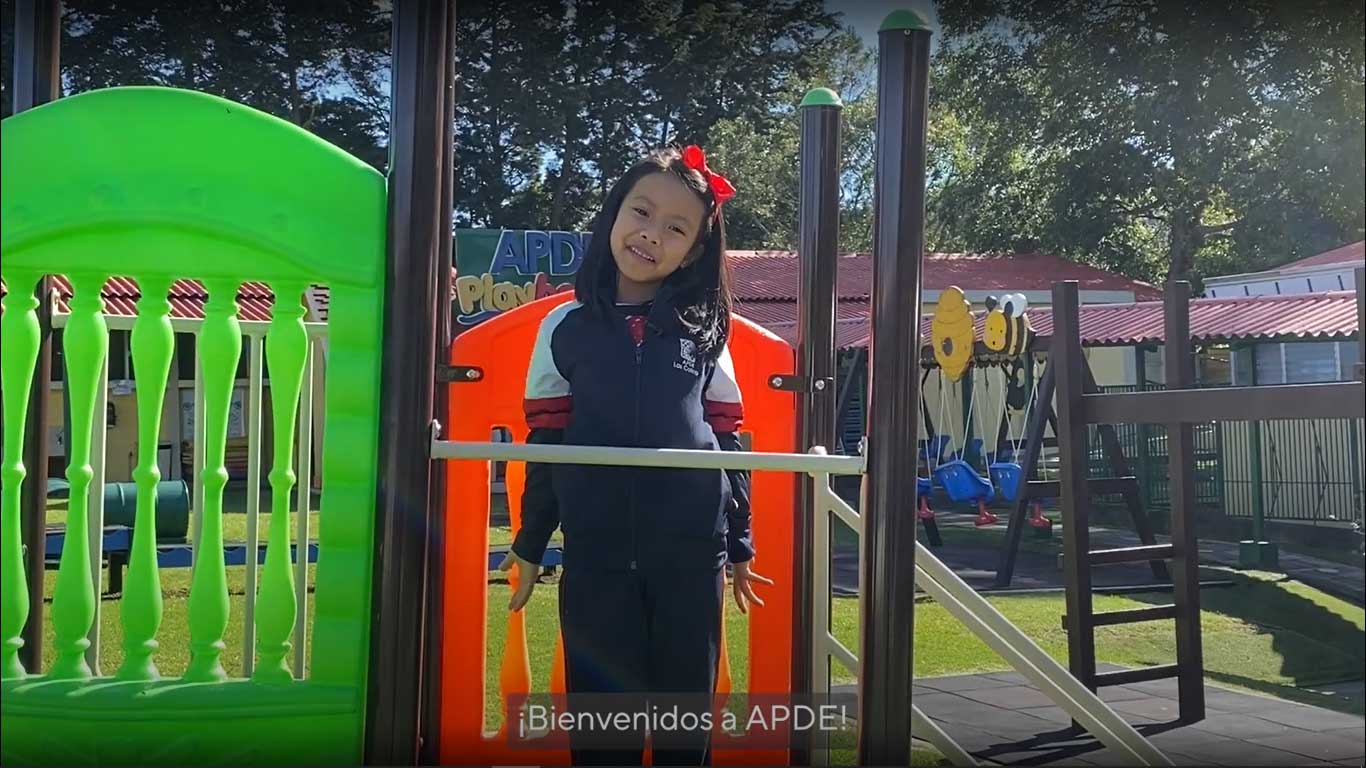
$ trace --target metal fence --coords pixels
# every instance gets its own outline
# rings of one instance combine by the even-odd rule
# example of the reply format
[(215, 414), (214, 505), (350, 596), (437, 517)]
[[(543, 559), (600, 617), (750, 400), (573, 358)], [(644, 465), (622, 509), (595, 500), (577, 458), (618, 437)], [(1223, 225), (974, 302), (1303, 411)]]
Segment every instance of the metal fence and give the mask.
[(1225, 465), (1226, 513), (1236, 516), (1251, 516), (1260, 508), (1266, 519), (1297, 520), (1319, 522), (1349, 522), (1360, 517), (1362, 506), (1362, 421), (1346, 419), (1316, 419), (1298, 421), (1238, 422), (1221, 424), (1227, 448)]
[[(1197, 504), (1215, 506), (1231, 517), (1252, 517), (1260, 510), (1266, 519), (1321, 523), (1348, 522), (1361, 519), (1363, 504), (1363, 422), (1357, 418), (1250, 422), (1208, 422), (1194, 425)], [(1169, 509), (1166, 427), (1160, 425), (1113, 425), (1125, 456), (1142, 489), (1146, 506), (1151, 509)], [(1090, 427), (1091, 476), (1110, 475), (1097, 427)], [(1132, 392), (1141, 389), (1136, 385), (1103, 387), (1106, 392)], [(1161, 385), (1148, 385), (1147, 390), (1162, 389)]]
[[(1114, 429), (1130, 471), (1138, 478), (1146, 507), (1150, 509), (1170, 509), (1167, 428), (1163, 425), (1115, 424)], [(1224, 503), (1223, 452), (1223, 435), (1217, 423), (1195, 423), (1192, 428), (1196, 462), (1196, 503), (1201, 505), (1220, 506)], [(1092, 477), (1105, 477), (1113, 474), (1103, 450), (1098, 424), (1088, 427), (1090, 459), (1090, 473)], [(1104, 386), (1104, 392), (1129, 392), (1144, 391), (1144, 387), (1138, 385)], [(1165, 389), (1162, 385), (1148, 384), (1146, 391)]]

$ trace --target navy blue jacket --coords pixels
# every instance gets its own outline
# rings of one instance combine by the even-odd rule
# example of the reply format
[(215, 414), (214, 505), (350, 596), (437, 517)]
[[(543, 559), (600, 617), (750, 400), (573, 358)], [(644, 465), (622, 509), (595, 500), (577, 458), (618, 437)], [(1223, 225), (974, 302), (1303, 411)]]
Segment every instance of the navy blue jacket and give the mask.
[[(706, 361), (664, 295), (650, 305), (616, 307), (618, 311), (594, 312), (573, 300), (553, 310), (542, 323), (531, 357), (525, 400), (530, 442), (595, 446), (740, 450), (737, 433), (744, 411), (727, 347), (716, 361)], [(563, 530), (565, 566), (618, 569), (711, 567), (752, 559), (748, 472), (734, 471), (529, 463), (522, 508), (522, 526), (511, 548), (522, 558), (538, 564), (556, 526)]]

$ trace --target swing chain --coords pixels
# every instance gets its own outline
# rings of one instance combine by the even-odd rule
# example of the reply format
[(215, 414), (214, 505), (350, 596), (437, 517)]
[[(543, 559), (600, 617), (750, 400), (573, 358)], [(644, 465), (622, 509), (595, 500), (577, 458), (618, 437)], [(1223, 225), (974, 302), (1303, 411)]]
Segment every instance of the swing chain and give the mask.
[[(1005, 422), (1007, 430), (1006, 440), (1008, 445), (1013, 447), (1014, 439), (1013, 423), (1010, 418), (1008, 407), (1009, 373), (1003, 364), (1001, 370), (1002, 374), (1001, 391), (1001, 395), (999, 399), (999, 406), (1001, 418)], [(997, 446), (997, 460), (1000, 461), (999, 450), (999, 446)], [(1016, 460), (1014, 455), (1017, 451), (1012, 450), (1012, 460)]]
[[(975, 403), (978, 388), (975, 379), (976, 365), (970, 371), (971, 380), (973, 385), (969, 403), (968, 417), (964, 427), (964, 439), (962, 445), (962, 459), (966, 461), (968, 452), (968, 446), (973, 422), (974, 410), (976, 410), (976, 417), (977, 429), (982, 441), (982, 446), (978, 456), (986, 465), (986, 458), (987, 444), (986, 437), (981, 409), (975, 409)], [(984, 374), (982, 387), (989, 390), (988, 383)]]
[(1026, 436), (1030, 426), (1029, 421), (1030, 413), (1038, 398), (1038, 393), (1040, 376), (1037, 370), (1037, 366), (1033, 366), (1035, 372), (1032, 374), (1032, 383), (1031, 392), (1022, 416), (1022, 432), (1019, 439), (1015, 442), (1014, 449), (1014, 458), (1018, 462), (1021, 445), (1025, 442)]
[[(948, 389), (945, 385), (946, 377), (941, 367), (939, 379), (939, 421), (940, 425), (947, 426), (950, 444), (954, 438), (953, 423), (946, 420), (946, 414)], [(934, 455), (928, 463), (932, 472), (938, 468), (945, 446), (939, 446), (936, 438)], [(930, 447), (927, 442), (926, 452), (929, 459)]]

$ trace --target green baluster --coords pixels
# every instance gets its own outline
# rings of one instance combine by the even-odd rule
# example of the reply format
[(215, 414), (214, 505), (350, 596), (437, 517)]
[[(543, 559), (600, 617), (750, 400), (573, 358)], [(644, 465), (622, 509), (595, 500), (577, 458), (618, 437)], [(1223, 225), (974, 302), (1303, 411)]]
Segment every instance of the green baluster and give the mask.
[(125, 658), (115, 677), (125, 680), (156, 680), (159, 674), (152, 657), (158, 646), (155, 638), (162, 619), (161, 587), (157, 565), (156, 532), (156, 487), (161, 478), (157, 457), (163, 404), (174, 344), (174, 334), (169, 317), (171, 306), (167, 298), (169, 279), (140, 279), (141, 296), (131, 342), (137, 395), (138, 425), (138, 463), (133, 474), (138, 489), (132, 547), (122, 598), (122, 618)]
[[(90, 643), (87, 637), (94, 619), (96, 594), (91, 572), (88, 533), (88, 494), (93, 475), (91, 451), (97, 391), (108, 350), (108, 331), (102, 311), (101, 289), (105, 281), (104, 275), (72, 275), (73, 297), (64, 339), (71, 421), (70, 450), (67, 477), (70, 488), (67, 523), (52, 607), (56, 656), (50, 676), (57, 679), (88, 678), (92, 673), (84, 655)], [(104, 428), (104, 414), (100, 414), (99, 428)]]
[(225, 465), (225, 447), (231, 396), (241, 351), (241, 332), (236, 316), (237, 281), (216, 281), (207, 285), (209, 298), (205, 310), (206, 317), (200, 334), (198, 352), (203, 373), (205, 462), (201, 470), (204, 508), (188, 606), (191, 643), (191, 660), (184, 676), (186, 681), (210, 681), (227, 679), (221, 663), (229, 606), (223, 547), (222, 514), (223, 491), (228, 477)]
[(22, 489), (26, 471), (22, 462), (27, 409), (35, 363), (40, 344), (40, 329), (34, 309), (39, 305), (32, 289), (40, 277), (32, 273), (20, 273), (7, 277), (8, 292), (3, 299), (4, 310), (0, 340), (0, 372), (3, 376), (4, 428), (3, 500), (0, 528), (3, 542), (0, 546), (0, 578), (4, 579), (0, 592), (0, 629), (3, 635), (3, 657), (0, 677), (7, 680), (25, 677), (26, 672), (17, 655), (24, 644), (22, 633), (30, 608), (23, 558), (20, 514)]
[[(289, 512), (291, 492), (296, 481), (293, 458), (296, 421), (308, 343), (307, 334), (302, 320), (305, 310), (300, 300), (305, 287), (301, 284), (271, 285), (275, 296), (270, 328), (266, 340), (266, 352), (271, 381), (274, 451), (270, 475), (272, 512), (261, 589), (256, 610), (256, 627), (260, 662), (253, 675), (256, 680), (275, 683), (287, 682), (294, 679), (286, 659), (291, 649), (290, 637), (297, 609), (291, 568)], [(307, 555), (301, 543), (300, 558)]]

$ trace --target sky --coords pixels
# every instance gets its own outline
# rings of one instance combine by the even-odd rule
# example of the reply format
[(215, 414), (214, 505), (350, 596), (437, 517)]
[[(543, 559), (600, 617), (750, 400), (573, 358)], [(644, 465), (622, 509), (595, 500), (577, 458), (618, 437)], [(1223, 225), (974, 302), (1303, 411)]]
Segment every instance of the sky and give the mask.
[(893, 11), (906, 8), (916, 11), (929, 20), (937, 38), (938, 27), (937, 14), (932, 0), (825, 0), (824, 5), (827, 10), (841, 14), (843, 23), (854, 28), (869, 47), (877, 48), (877, 31), (884, 18)]

